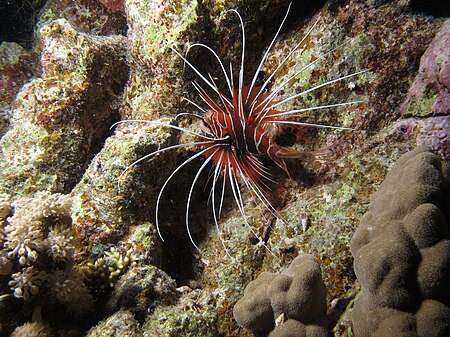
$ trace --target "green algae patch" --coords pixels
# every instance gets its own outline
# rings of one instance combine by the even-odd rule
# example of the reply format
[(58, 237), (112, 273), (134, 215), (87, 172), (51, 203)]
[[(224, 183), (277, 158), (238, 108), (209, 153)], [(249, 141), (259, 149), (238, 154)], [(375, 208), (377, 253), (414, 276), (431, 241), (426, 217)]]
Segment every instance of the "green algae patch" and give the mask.
[[(51, 158), (52, 154), (48, 147), (48, 143), (52, 141), (52, 137), (45, 129), (30, 123), (27, 123), (19, 127), (16, 127), (5, 134), (0, 141), (1, 156), (0, 167), (0, 190), (8, 193), (12, 195), (29, 195), (39, 190), (47, 190), (51, 191), (57, 189), (57, 178), (55, 170), (49, 170), (42, 173), (40, 169), (47, 158)], [(52, 161), (55, 162), (55, 157)]]
[(157, 335), (170, 337), (189, 336), (195, 336), (214, 337), (218, 336), (216, 328), (217, 314), (215, 309), (214, 300), (212, 295), (209, 291), (195, 290), (187, 290), (187, 292), (182, 294), (175, 305), (163, 306), (157, 306), (153, 313), (148, 316), (142, 328), (149, 335)]
[(403, 113), (404, 117), (427, 117), (433, 114), (433, 105), (436, 99), (436, 95), (428, 88), (426, 86), (424, 90), (420, 96), (413, 97), (409, 100), (404, 108)]
[(138, 58), (135, 59), (143, 64), (154, 65), (160, 60), (160, 56), (172, 47), (175, 47), (191, 26), (195, 24), (197, 20), (197, 9), (198, 5), (197, 1), (179, 1), (169, 4), (160, 4), (152, 2), (144, 2), (140, 0), (127, 0), (127, 6), (128, 22), (131, 30), (130, 45), (130, 53)]

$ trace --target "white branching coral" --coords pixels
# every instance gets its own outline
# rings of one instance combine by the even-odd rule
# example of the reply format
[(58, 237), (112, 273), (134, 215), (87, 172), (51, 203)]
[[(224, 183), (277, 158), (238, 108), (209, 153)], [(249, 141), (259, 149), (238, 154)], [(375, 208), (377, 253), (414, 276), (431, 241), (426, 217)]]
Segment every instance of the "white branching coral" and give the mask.
[(72, 228), (61, 225), (57, 225), (51, 228), (46, 239), (44, 240), (47, 254), (52, 257), (53, 261), (57, 262), (62, 261), (67, 261), (73, 258), (75, 252), (74, 239), (74, 234)]
[(11, 215), (12, 209), (12, 202), (10, 196), (6, 194), (0, 194), (0, 249), (4, 248), (3, 247), (3, 244), (6, 239), (5, 227), (7, 223), (6, 218)]
[(37, 249), (42, 246), (44, 237), (42, 232), (41, 225), (38, 221), (25, 219), (15, 215), (9, 219), (9, 224), (5, 226), (6, 240), (4, 245), (9, 251), (7, 256), (11, 259), (17, 257), (18, 261), (20, 265), (29, 265), (35, 262), (38, 257)]
[(31, 295), (35, 295), (39, 292), (39, 288), (45, 280), (46, 275), (44, 272), (36, 270), (33, 266), (23, 268), (21, 272), (16, 273), (12, 274), (12, 278), (9, 285), (13, 291), (13, 295), (18, 298), (23, 298), (26, 302), (30, 297)]
[[(7, 195), (0, 195), (0, 275), (5, 276), (10, 275), (9, 285), (15, 297), (27, 300), (33, 295), (37, 295), (41, 286), (47, 281), (46, 274), (51, 274), (64, 266), (59, 262), (67, 262), (72, 259), (75, 252), (74, 239), (74, 233), (70, 225), (71, 221), (70, 215), (71, 201), (70, 195), (54, 194), (45, 191), (36, 193), (33, 198), (24, 197), (17, 199), (14, 203)], [(49, 262), (47, 255), (51, 257), (54, 263)], [(37, 269), (44, 269), (44, 272)]]
[(59, 270), (51, 275), (49, 282), (49, 286), (53, 294), (58, 301), (65, 306), (69, 312), (79, 317), (89, 312), (92, 307), (93, 302), (93, 298), (84, 282), (84, 274), (76, 270), (71, 270), (67, 271)]
[[(8, 250), (8, 258), (17, 258), (20, 265), (31, 265), (38, 259), (38, 251), (43, 251), (46, 246), (44, 240), (44, 220), (49, 217), (54, 216), (68, 216), (70, 213), (71, 200), (69, 195), (55, 194), (51, 194), (48, 192), (38, 192), (34, 198), (20, 198), (14, 204), (14, 215), (8, 219), (8, 224), (4, 227), (5, 239), (4, 245)], [(55, 249), (58, 259), (62, 250)], [(60, 234), (65, 232), (59, 231)]]
[(32, 199), (32, 203), (31, 207), (36, 211), (36, 216), (43, 218), (53, 216), (57, 216), (66, 215), (70, 214), (71, 204), (72, 206), (72, 200), (70, 195), (65, 195), (57, 193), (53, 194), (47, 191), (41, 191), (36, 193), (36, 196)]

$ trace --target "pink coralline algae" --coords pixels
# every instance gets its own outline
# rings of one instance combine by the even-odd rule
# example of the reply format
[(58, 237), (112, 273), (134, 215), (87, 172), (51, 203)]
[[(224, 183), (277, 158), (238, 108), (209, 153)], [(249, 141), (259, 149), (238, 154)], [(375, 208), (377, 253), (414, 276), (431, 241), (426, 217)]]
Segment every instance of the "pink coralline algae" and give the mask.
[(124, 9), (124, 0), (99, 0), (99, 2), (103, 4), (107, 9), (108, 11), (112, 12), (116, 12), (123, 11)]
[(448, 115), (450, 112), (450, 21), (448, 18), (444, 23), (424, 54), (421, 59), (419, 71), (413, 84), (410, 89), (405, 102), (401, 108), (402, 113), (411, 114), (416, 107), (425, 106), (419, 102), (428, 101), (431, 106), (431, 111), (426, 111), (416, 112), (413, 114), (426, 115), (432, 114), (437, 115), (444, 114)]
[(416, 140), (416, 145), (425, 145), (429, 147), (433, 150), (437, 152), (442, 158), (446, 160), (450, 158), (450, 116), (439, 116), (439, 117), (424, 119), (426, 120), (419, 120), (418, 125), (419, 129)]
[(440, 116), (425, 118), (410, 118), (405, 120), (401, 120), (397, 125), (397, 129), (403, 132), (403, 139), (415, 139), (416, 145), (424, 145), (430, 148), (444, 160), (448, 160), (450, 157), (450, 116), (446, 115), (447, 116)]

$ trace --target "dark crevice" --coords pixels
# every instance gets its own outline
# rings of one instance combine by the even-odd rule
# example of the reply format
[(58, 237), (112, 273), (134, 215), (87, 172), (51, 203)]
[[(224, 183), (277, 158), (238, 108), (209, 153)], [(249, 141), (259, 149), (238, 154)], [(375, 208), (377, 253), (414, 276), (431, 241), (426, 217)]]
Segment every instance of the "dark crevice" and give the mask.
[(37, 21), (39, 12), (43, 7), (47, 0), (4, 0), (0, 2), (0, 43), (4, 41), (9, 42), (16, 42), (28, 49), (32, 47), (33, 39), (34, 27)]
[(445, 0), (411, 0), (410, 7), (412, 10), (418, 12), (438, 17), (446, 17), (450, 16), (450, 2)]
[[(187, 201), (192, 182), (202, 163), (202, 159), (194, 160), (192, 165), (181, 171), (171, 180), (162, 196), (159, 211), (159, 223), (162, 236), (164, 239), (161, 268), (176, 280), (178, 286), (183, 285), (189, 285), (192, 280), (197, 280), (199, 272), (198, 267), (196, 263), (199, 259), (199, 253), (190, 240), (186, 227), (185, 220)], [(195, 185), (192, 195), (189, 210), (189, 230), (196, 245), (200, 245), (205, 238), (208, 230), (211, 226), (210, 212), (208, 205), (209, 190), (205, 187), (209, 170), (205, 168)], [(186, 158), (183, 156), (177, 164), (181, 164)]]

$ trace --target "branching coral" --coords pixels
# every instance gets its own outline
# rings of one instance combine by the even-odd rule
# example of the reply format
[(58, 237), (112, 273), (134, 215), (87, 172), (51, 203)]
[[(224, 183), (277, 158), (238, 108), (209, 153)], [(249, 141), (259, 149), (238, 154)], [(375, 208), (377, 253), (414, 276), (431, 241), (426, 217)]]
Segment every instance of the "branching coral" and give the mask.
[(0, 194), (0, 251), (3, 247), (3, 245), (6, 238), (5, 227), (7, 223), (6, 218), (11, 215), (12, 207), (11, 203), (12, 203), (10, 196), (6, 194)]
[(35, 295), (39, 292), (39, 288), (45, 280), (46, 274), (43, 272), (36, 269), (32, 266), (25, 268), (20, 272), (15, 273), (11, 275), (13, 279), (8, 283), (14, 291), (14, 296), (18, 298), (23, 298), (26, 302), (30, 297), (31, 295)]
[(8, 250), (8, 256), (10, 259), (17, 257), (19, 264), (23, 266), (26, 265), (30, 265), (36, 261), (38, 257), (37, 249), (43, 245), (43, 232), (42, 234), (40, 223), (34, 220), (28, 221), (24, 220), (18, 215), (14, 215), (9, 221), (9, 225), (5, 226), (6, 238), (5, 246)]
[[(68, 216), (70, 209), (70, 195), (52, 194), (48, 192), (38, 192), (34, 198), (22, 198), (16, 201), (14, 206), (14, 215), (8, 221), (9, 224), (5, 226), (6, 241), (4, 244), (8, 251), (8, 256), (10, 259), (17, 257), (19, 264), (23, 266), (33, 264), (38, 258), (38, 251), (44, 251), (46, 245), (44, 236), (45, 222), (46, 218), (60, 216)], [(56, 237), (52, 230), (47, 242), (54, 245)], [(59, 230), (59, 241), (61, 241), (61, 235), (67, 235), (67, 232)], [(61, 253), (61, 249), (56, 251), (58, 257)]]
[(47, 237), (44, 241), (45, 246), (47, 254), (52, 257), (53, 261), (57, 262), (60, 261), (66, 261), (72, 258), (75, 251), (73, 231), (71, 228), (62, 226), (63, 225), (58, 225), (51, 228), (49, 233)]
[(95, 274), (103, 278), (107, 278), (110, 286), (113, 287), (120, 275), (124, 274), (129, 268), (136, 266), (136, 262), (139, 258), (139, 254), (136, 249), (132, 247), (127, 249), (121, 250), (115, 247), (111, 247), (109, 251), (104, 252), (103, 256), (95, 261), (95, 263), (88, 263), (84, 271), (89, 275)]
[[(13, 203), (8, 196), (2, 195), (0, 201), (1, 236), (0, 257), (0, 275), (6, 276), (11, 274), (8, 284), (14, 297), (29, 300), (31, 296), (37, 295), (41, 286), (47, 281), (46, 275), (56, 271), (65, 265), (59, 266), (55, 263), (64, 262), (69, 262), (73, 257), (75, 250), (73, 242), (74, 234), (70, 226), (70, 215), (71, 199), (70, 195), (54, 194), (44, 191), (36, 193), (35, 198), (19, 198)], [(48, 254), (55, 264), (48, 263)]]

